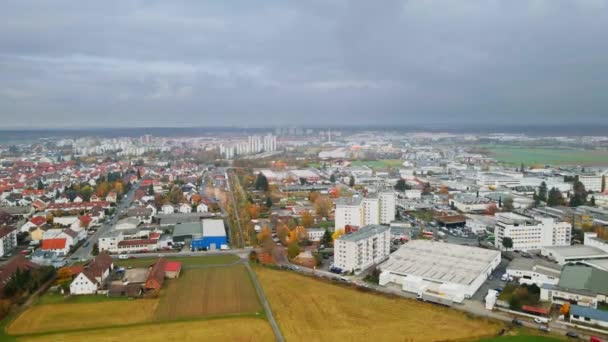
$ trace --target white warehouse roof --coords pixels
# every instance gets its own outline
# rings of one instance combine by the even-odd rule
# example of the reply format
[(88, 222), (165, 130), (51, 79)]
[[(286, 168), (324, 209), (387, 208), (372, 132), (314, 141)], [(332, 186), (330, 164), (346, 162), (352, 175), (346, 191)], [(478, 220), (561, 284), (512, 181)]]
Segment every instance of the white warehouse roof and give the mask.
[(226, 236), (226, 234), (223, 220), (213, 219), (204, 219), (202, 220), (202, 224), (203, 236), (205, 237), (216, 236)]
[(402, 275), (412, 275), (445, 283), (454, 283), (468, 286), (477, 278), (488, 269), (489, 265), (500, 255), (499, 251), (432, 241), (414, 240), (405, 244), (392, 254), (389, 260), (379, 266), (380, 270)]

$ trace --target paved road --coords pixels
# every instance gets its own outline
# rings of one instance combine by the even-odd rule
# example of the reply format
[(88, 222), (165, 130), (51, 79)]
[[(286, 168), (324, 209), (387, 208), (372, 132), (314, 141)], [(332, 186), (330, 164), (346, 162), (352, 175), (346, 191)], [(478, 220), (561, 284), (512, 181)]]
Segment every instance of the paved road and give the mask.
[(245, 265), (245, 266), (249, 273), (252, 279), (258, 295), (263, 304), (266, 315), (274, 333), (276, 340), (280, 342), (284, 342), (284, 339), (280, 330), (273, 316), (272, 311), (263, 291), (262, 287), (257, 278), (257, 277), (248, 262)]
[(87, 260), (91, 257), (91, 253), (93, 245), (98, 242), (100, 236), (111, 230), (118, 220), (122, 211), (128, 208), (133, 199), (134, 193), (139, 187), (139, 181), (133, 185), (126, 195), (127, 197), (122, 200), (116, 208), (115, 213), (113, 219), (109, 219), (101, 225), (95, 234), (88, 238), (89, 243), (86, 247), (82, 246), (75, 252), (72, 254), (71, 259), (74, 260)]

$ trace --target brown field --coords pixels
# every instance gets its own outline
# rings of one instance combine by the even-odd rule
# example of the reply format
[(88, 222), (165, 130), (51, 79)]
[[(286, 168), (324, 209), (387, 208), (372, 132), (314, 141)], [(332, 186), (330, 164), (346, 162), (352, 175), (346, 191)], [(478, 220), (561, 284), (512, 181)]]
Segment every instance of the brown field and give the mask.
[(160, 302), (155, 315), (156, 319), (160, 321), (195, 317), (249, 313), (262, 312), (254, 286), (244, 266), (237, 265), (229, 267), (217, 267), (198, 269), (184, 269), (178, 279), (167, 281), (166, 287), (161, 293)]
[(470, 340), (495, 335), (503, 325), (480, 318), (469, 318), (464, 313), (430, 304), (399, 298), (389, 298), (384, 296), (362, 292), (293, 273), (257, 267), (255, 271), (264, 288), (264, 292), (270, 303), (273, 312), (286, 340), (291, 341), (315, 341), (324, 340), (347, 341), (405, 341)]
[(149, 324), (118, 328), (93, 330), (79, 332), (51, 334), (39, 336), (21, 337), (17, 341), (24, 342), (79, 342), (83, 341), (94, 342), (100, 341), (109, 342), (150, 342), (185, 341), (274, 341), (274, 336), (269, 324), (264, 319), (258, 318), (239, 317), (213, 320)]
[(13, 321), (7, 328), (7, 332), (11, 335), (27, 334), (81, 329), (125, 325), (150, 321), (158, 304), (158, 299), (142, 299), (130, 301), (114, 301), (91, 303), (61, 304), (51, 304), (37, 305), (28, 309)]

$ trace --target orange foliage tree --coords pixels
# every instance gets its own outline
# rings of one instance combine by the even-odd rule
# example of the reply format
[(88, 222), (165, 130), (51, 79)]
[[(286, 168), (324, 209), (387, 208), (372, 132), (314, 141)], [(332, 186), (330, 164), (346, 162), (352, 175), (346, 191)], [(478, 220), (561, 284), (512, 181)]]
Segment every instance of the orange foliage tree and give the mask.
[(314, 219), (312, 215), (308, 212), (304, 212), (301, 216), (301, 223), (305, 228), (309, 228), (313, 226), (314, 224)]

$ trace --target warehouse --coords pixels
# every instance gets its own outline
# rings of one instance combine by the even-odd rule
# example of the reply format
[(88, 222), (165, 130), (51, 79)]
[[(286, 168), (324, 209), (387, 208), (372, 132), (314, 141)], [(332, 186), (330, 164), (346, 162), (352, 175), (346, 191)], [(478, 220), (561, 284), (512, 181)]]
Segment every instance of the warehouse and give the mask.
[(389, 260), (383, 263), (378, 267), (381, 272), (379, 281), (380, 285), (386, 285), (391, 282), (400, 285), (403, 291), (411, 292), (421, 295), (427, 293), (445, 298), (454, 302), (461, 302), (466, 298), (470, 298), (486, 280), (489, 275), (497, 268), (501, 260), (501, 255), (499, 251), (431, 241), (419, 240), (414, 240), (402, 246), (390, 256)]
[(213, 250), (216, 249), (220, 249), (227, 246), (227, 242), (226, 233), (223, 220), (211, 219), (202, 220), (202, 238), (193, 238), (191, 245), (192, 249), (209, 249)]
[(602, 259), (608, 259), (608, 252), (602, 250), (596, 247), (585, 245), (573, 245), (569, 246), (559, 246), (543, 247), (541, 250), (541, 254), (546, 257), (556, 261), (560, 265), (564, 265), (570, 263)]

